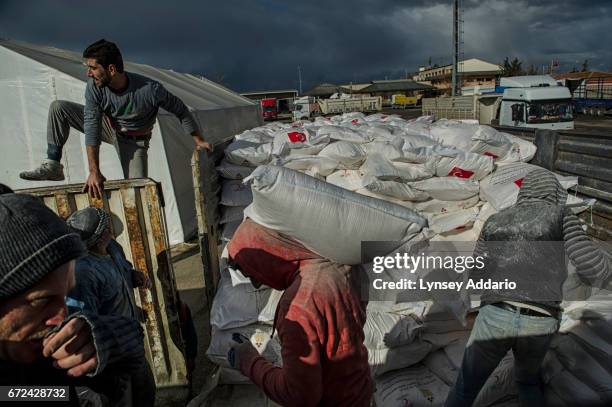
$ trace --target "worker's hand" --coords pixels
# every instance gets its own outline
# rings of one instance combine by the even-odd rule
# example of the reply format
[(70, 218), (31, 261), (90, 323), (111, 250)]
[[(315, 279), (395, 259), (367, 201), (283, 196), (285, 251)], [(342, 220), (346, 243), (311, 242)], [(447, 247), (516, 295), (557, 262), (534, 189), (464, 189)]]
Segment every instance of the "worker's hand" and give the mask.
[(228, 353), (228, 360), (229, 364), (232, 368), (240, 370), (240, 360), (250, 353), (253, 352), (260, 354), (257, 350), (252, 344), (249, 339), (243, 335), (234, 332), (233, 337), (233, 343)]
[(76, 317), (71, 320), (57, 332), (44, 339), (43, 344), (43, 355), (54, 359), (54, 367), (61, 369), (67, 369), (67, 375), (73, 377), (79, 377), (96, 369), (97, 363), (96, 351), (90, 327), (84, 319)]
[(213, 150), (213, 145), (199, 138), (194, 138), (194, 140), (196, 145), (196, 149), (201, 151), (202, 150), (206, 150), (210, 152), (214, 151)]
[(84, 186), (82, 192), (89, 194), (96, 199), (102, 199), (103, 195), (105, 178), (100, 171), (90, 172), (90, 173)]
[(137, 270), (133, 270), (132, 273), (132, 283), (134, 287), (138, 287), (148, 289), (150, 289), (152, 285), (151, 281), (147, 275), (141, 271)]

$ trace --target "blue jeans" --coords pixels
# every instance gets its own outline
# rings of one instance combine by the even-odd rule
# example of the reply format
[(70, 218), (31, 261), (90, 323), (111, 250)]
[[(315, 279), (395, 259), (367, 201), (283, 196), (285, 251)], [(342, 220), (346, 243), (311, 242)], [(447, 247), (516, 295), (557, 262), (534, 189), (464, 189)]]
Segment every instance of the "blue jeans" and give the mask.
[(498, 365), (509, 349), (513, 350), (515, 362), (514, 371), (518, 389), (520, 405), (541, 407), (545, 404), (540, 385), (540, 367), (547, 351), (553, 334), (558, 330), (559, 323), (556, 318), (544, 316), (541, 317), (522, 315), (517, 311), (511, 311), (491, 305), (485, 305), (481, 309), (477, 317), (466, 348), (458, 378), (445, 403), (446, 407), (465, 406), (471, 406), (488, 378)]

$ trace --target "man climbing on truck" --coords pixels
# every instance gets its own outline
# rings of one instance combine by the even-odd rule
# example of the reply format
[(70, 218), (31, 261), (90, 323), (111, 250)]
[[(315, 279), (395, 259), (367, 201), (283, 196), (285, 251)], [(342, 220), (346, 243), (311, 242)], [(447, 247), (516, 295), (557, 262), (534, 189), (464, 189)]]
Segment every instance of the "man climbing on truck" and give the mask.
[(102, 39), (87, 47), (83, 54), (89, 79), (85, 91), (85, 105), (59, 99), (50, 104), (47, 129), (47, 158), (34, 170), (21, 172), (20, 177), (27, 180), (44, 180), (59, 181), (64, 180), (63, 166), (60, 162), (64, 145), (68, 138), (70, 127), (84, 133), (89, 167), (89, 175), (82, 190), (97, 198), (102, 196), (105, 179), (99, 166), (99, 151), (101, 141), (114, 145), (118, 153), (125, 178), (136, 178), (147, 177), (147, 151), (159, 107), (174, 114), (180, 121), (184, 130), (193, 137), (197, 149), (212, 150), (212, 146), (203, 139), (197, 123), (183, 102), (164, 88), (161, 84), (144, 76), (125, 71), (121, 52), (115, 44)]
[(608, 286), (612, 272), (612, 267), (605, 253), (588, 238), (578, 217), (566, 206), (567, 193), (552, 172), (539, 168), (528, 173), (523, 180), (516, 204), (489, 217), (482, 228), (473, 257), (482, 256), (486, 267), (479, 271), (475, 269), (469, 274), (471, 279), (485, 277), (495, 281), (511, 280), (516, 282), (516, 289), (484, 290), (481, 294), (481, 307), (468, 341), (457, 380), (445, 403), (446, 407), (471, 406), (491, 374), (508, 351), (512, 348), (519, 403), (522, 406), (544, 406), (545, 402), (540, 382), (540, 368), (553, 337), (559, 327), (563, 294), (563, 284), (567, 278), (566, 255), (575, 266), (577, 275), (587, 285), (602, 288)]

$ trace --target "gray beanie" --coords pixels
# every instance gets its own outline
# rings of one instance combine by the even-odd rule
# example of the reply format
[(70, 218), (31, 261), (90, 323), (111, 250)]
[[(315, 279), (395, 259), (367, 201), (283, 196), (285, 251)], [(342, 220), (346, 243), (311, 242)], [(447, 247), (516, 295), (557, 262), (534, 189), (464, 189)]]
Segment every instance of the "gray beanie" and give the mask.
[(75, 231), (79, 233), (87, 248), (90, 248), (96, 244), (110, 223), (110, 216), (104, 210), (94, 207), (89, 207), (77, 211), (68, 217), (67, 224)]
[(0, 299), (7, 298), (30, 288), (48, 274), (64, 264), (84, 254), (85, 249), (78, 235), (72, 231), (64, 221), (42, 203), (38, 198), (23, 194), (6, 193), (0, 196)]

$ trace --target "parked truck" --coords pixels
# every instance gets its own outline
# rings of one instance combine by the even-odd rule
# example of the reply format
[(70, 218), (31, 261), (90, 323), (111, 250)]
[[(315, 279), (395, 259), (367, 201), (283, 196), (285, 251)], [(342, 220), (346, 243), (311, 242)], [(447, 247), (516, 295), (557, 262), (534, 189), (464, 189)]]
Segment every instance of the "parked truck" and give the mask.
[(391, 108), (405, 108), (409, 106), (416, 106), (420, 97), (414, 96), (408, 96), (400, 94), (394, 94), (391, 98)]
[(306, 119), (310, 119), (316, 116), (320, 115), (320, 110), (319, 105), (314, 97), (306, 96), (295, 99), (293, 103), (294, 110), (293, 111), (293, 117), (294, 121)]
[(423, 115), (434, 115), (438, 118), (459, 119), (472, 119), (477, 120), (482, 124), (497, 124), (501, 126), (561, 130), (569, 130), (574, 128), (574, 118), (571, 94), (568, 88), (560, 85), (551, 77), (547, 75), (527, 76), (502, 78), (495, 92), (465, 96), (429, 98), (423, 99), (422, 109)]
[[(607, 135), (582, 134), (572, 131), (558, 133), (554, 131), (538, 129), (498, 127), (498, 130), (511, 133), (517, 136), (535, 143), (538, 149), (531, 163), (562, 174), (579, 177), (579, 184), (571, 189), (571, 193), (583, 198), (596, 200), (591, 211), (582, 212), (581, 216), (587, 223), (587, 232), (593, 239), (608, 243), (612, 237), (612, 196), (608, 191), (612, 160), (612, 138)], [(222, 405), (230, 405), (235, 400), (245, 400), (245, 405), (254, 406), (267, 406), (271, 403), (256, 386), (224, 384), (231, 381), (232, 377), (227, 375), (228, 369), (223, 369), (217, 366), (207, 377), (200, 393), (187, 407), (204, 407)], [(212, 264), (210, 260), (204, 259), (203, 264)], [(212, 212), (203, 207), (201, 213)], [(217, 257), (216, 271), (220, 268)], [(204, 205), (205, 199), (199, 201)], [(210, 297), (206, 303), (211, 303)], [(219, 201), (213, 201), (216, 205)]]
[(367, 113), (381, 111), (382, 109), (382, 97), (378, 96), (379, 97), (343, 97), (324, 99), (319, 99), (318, 102), (320, 110), (323, 115), (332, 114), (341, 114), (351, 112), (362, 112)]
[(269, 98), (265, 99), (261, 99), (260, 103), (262, 110), (262, 115), (264, 120), (276, 120), (278, 116), (277, 101), (275, 98)]
[(600, 116), (612, 114), (612, 77), (597, 77), (593, 78), (586, 78), (572, 81), (566, 80), (567, 86), (572, 89), (573, 103), (575, 112), (595, 116)]

